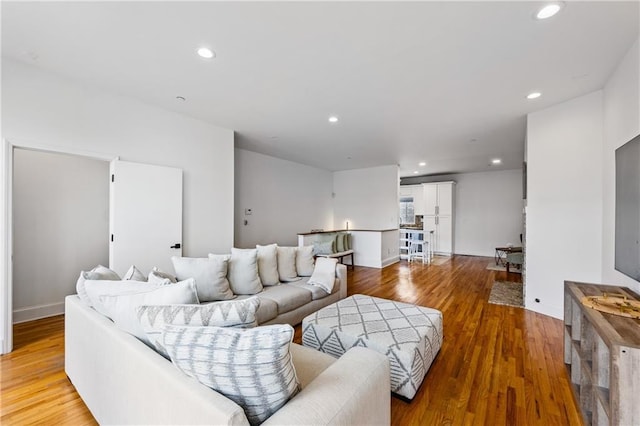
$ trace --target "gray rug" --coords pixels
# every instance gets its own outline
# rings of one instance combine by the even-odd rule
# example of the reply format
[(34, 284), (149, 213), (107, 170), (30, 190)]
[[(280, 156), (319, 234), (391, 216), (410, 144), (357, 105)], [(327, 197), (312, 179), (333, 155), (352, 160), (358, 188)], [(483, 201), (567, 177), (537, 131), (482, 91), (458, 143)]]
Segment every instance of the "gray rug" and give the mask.
[(489, 303), (517, 307), (523, 307), (523, 288), (522, 283), (511, 282), (507, 281), (494, 281), (489, 298)]
[[(495, 261), (490, 261), (486, 268), (488, 270), (490, 270), (506, 272), (506, 266), (501, 265), (497, 265), (496, 266)], [(510, 273), (516, 273), (520, 274), (522, 273), (521, 268), (519, 270), (517, 266), (512, 266), (514, 267), (510, 267)]]

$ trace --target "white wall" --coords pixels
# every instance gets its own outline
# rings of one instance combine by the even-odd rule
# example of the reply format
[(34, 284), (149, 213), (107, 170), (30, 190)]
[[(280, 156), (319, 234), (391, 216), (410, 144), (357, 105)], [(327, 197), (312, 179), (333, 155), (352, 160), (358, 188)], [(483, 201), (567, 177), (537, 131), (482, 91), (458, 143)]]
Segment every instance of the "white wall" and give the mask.
[(142, 103), (134, 99), (111, 94), (89, 87), (14, 61), (2, 58), (2, 136), (13, 142), (28, 141), (39, 145), (75, 151), (86, 151), (120, 156), (122, 160), (175, 167), (184, 169), (183, 255), (188, 256), (205, 256), (212, 251), (228, 252), (233, 243), (234, 175), (233, 131), (221, 128), (175, 113)]
[(520, 235), (523, 231), (522, 169), (497, 171), (443, 175), (432, 177), (403, 178), (403, 182), (422, 183), (444, 181), (455, 181), (454, 250), (456, 254), (494, 257), (496, 247), (511, 243), (516, 246), (520, 246)]
[(399, 175), (398, 167), (394, 165), (334, 172), (333, 176), (334, 208), (334, 226), (338, 229), (344, 229), (348, 220), (350, 229), (368, 229), (377, 230), (398, 228), (399, 224), (398, 189)]
[(13, 208), (14, 269), (13, 282), (13, 301), (14, 323), (64, 313), (64, 296), (75, 293), (75, 284), (80, 270), (87, 270), (99, 264), (108, 265), (109, 207), (109, 162), (80, 157), (17, 149), (14, 151)]
[(527, 209), (527, 284), (525, 304), (526, 308), (559, 318), (563, 317), (563, 280), (597, 282), (601, 279), (602, 233), (602, 91), (598, 91), (528, 115), (527, 125), (528, 190)]
[(627, 286), (640, 293), (640, 283), (615, 270), (614, 265), (615, 243), (615, 150), (622, 145), (640, 133), (640, 40), (636, 41), (619, 65), (605, 86), (603, 99), (604, 111), (604, 142), (602, 154), (603, 170), (603, 218), (602, 283)]
[[(235, 246), (245, 248), (253, 247), (257, 244), (276, 243), (287, 246), (297, 246), (297, 233), (308, 232), (312, 229), (324, 229), (329, 230), (333, 228), (333, 217), (332, 194), (333, 177), (330, 171), (316, 168), (236, 148), (235, 153)], [(244, 213), (247, 208), (252, 208), (252, 214), (248, 216)], [(244, 220), (248, 220), (248, 225), (244, 226)]]
[[(134, 99), (108, 93), (6, 58), (2, 58), (2, 137), (20, 146), (35, 145), (56, 151), (87, 152), (109, 156), (119, 156), (123, 160), (176, 167), (184, 169), (183, 216), (183, 255), (188, 256), (205, 256), (209, 252), (227, 252), (233, 244), (234, 180), (234, 138), (232, 130), (220, 128), (192, 118), (145, 104)], [(10, 333), (10, 326), (6, 323), (7, 314), (4, 303), (0, 311), (0, 329), (4, 331), (3, 338)], [(7, 271), (2, 264), (0, 290), (8, 295)], [(7, 211), (6, 197), (2, 196), (2, 210)], [(8, 350), (8, 344), (3, 340), (3, 350)], [(3, 195), (6, 183), (2, 177)]]

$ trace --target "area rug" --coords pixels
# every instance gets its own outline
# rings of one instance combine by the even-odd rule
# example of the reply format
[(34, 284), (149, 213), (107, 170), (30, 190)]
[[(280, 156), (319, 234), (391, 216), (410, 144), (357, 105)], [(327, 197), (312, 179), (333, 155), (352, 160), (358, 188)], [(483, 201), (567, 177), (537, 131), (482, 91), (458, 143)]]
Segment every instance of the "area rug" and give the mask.
[[(497, 265), (496, 266), (495, 261), (490, 261), (486, 268), (488, 270), (490, 270), (506, 272), (506, 266), (501, 265)], [(510, 267), (510, 273), (515, 273), (520, 274), (522, 273), (521, 269), (518, 269), (517, 266), (513, 266), (515, 267)]]
[(494, 281), (489, 298), (489, 303), (517, 307), (523, 307), (523, 287), (522, 283), (519, 283), (507, 281)]

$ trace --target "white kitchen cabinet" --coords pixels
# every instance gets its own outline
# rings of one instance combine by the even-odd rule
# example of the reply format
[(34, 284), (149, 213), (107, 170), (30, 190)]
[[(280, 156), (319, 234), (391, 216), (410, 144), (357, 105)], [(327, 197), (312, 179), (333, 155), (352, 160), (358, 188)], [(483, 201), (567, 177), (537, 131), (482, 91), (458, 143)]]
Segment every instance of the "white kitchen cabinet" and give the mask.
[(424, 226), (425, 231), (434, 230), (434, 245), (433, 249), (436, 254), (451, 256), (454, 252), (454, 194), (455, 182), (443, 182), (423, 184), (423, 190), (424, 198), (423, 203), (425, 207)]
[(400, 198), (412, 197), (413, 201), (414, 215), (424, 215), (425, 213), (424, 197), (422, 185), (402, 185), (399, 190), (399, 194)]

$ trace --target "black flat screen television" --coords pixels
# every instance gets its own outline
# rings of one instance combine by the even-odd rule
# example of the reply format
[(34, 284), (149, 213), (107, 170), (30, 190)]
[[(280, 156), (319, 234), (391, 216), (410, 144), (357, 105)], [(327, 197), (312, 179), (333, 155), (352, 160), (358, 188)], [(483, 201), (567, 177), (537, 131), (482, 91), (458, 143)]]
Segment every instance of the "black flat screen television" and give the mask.
[(615, 171), (616, 177), (615, 212), (615, 269), (640, 282), (640, 134), (616, 150), (616, 167)]

